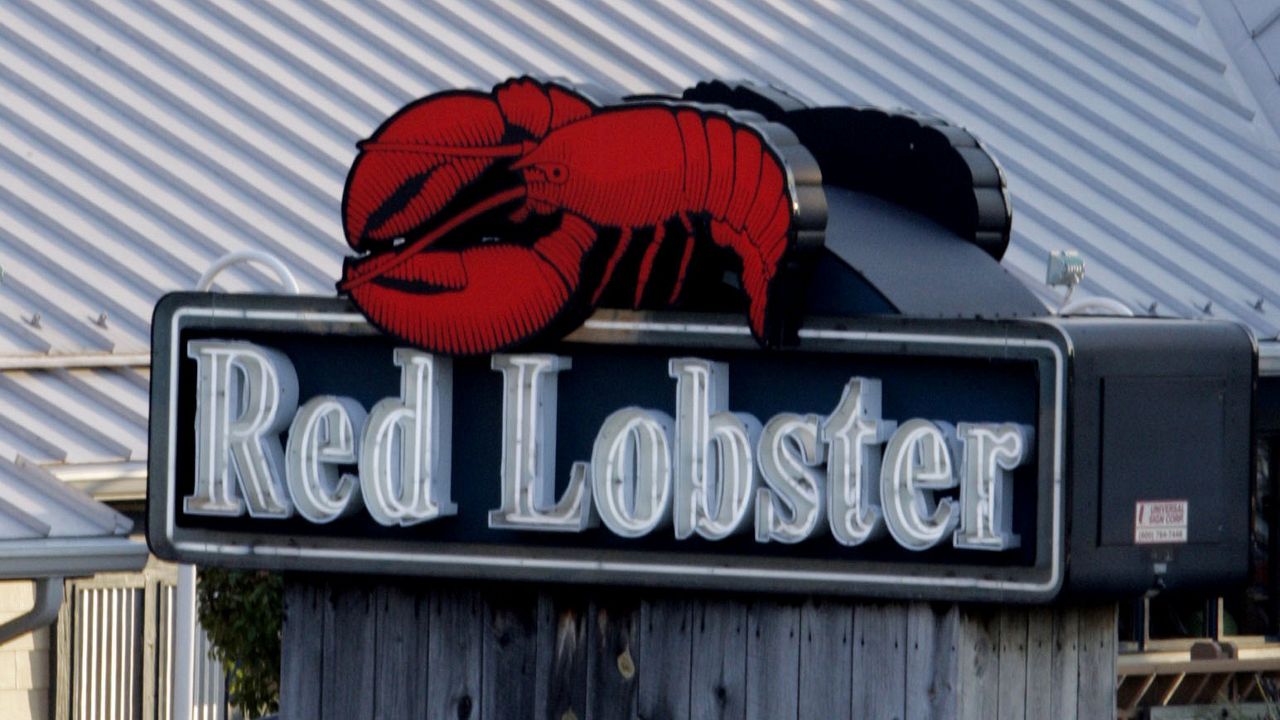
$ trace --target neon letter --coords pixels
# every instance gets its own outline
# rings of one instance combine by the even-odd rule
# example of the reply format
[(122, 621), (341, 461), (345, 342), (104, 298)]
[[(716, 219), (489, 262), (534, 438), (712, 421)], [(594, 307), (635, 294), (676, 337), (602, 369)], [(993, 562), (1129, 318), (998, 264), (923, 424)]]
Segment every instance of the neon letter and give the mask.
[(281, 484), (283, 459), (279, 436), (293, 414), (297, 401), (297, 377), (293, 366), (283, 353), (246, 342), (228, 341), (190, 341), (187, 354), (197, 362), (196, 465), (194, 492), (183, 500), (184, 512), (197, 515), (240, 516), (246, 503), (251, 516), (261, 518), (288, 518), (294, 509)]
[(619, 536), (630, 538), (641, 537), (669, 522), (672, 478), (670, 444), (673, 420), (664, 413), (632, 407), (615, 411), (603, 423), (594, 444), (591, 462), (592, 492), (597, 512), (606, 527)]
[(950, 445), (955, 443), (955, 429), (945, 423), (936, 424), (922, 419), (913, 419), (902, 424), (886, 446), (880, 480), (885, 522), (893, 538), (903, 547), (915, 551), (922, 551), (936, 545), (955, 527), (958, 518), (951, 498), (944, 498), (935, 506), (932, 491), (949, 489), (957, 486)]
[(811, 536), (818, 525), (823, 513), (825, 480), (823, 471), (818, 467), (824, 458), (819, 438), (822, 417), (815, 415), (802, 416), (792, 413), (783, 413), (772, 418), (765, 424), (760, 437), (758, 459), (762, 477), (768, 487), (757, 490), (755, 536), (758, 542), (776, 541), (786, 543), (797, 543)]
[(362, 492), (368, 512), (379, 523), (386, 526), (407, 526), (456, 513), (456, 506), (450, 501), (450, 484), (452, 369), (450, 359), (398, 347), (393, 354), (394, 363), (402, 368), (400, 397), (382, 399), (370, 410), (359, 455), (359, 472)]
[(1009, 423), (960, 423), (957, 428), (964, 445), (964, 466), (961, 493), (962, 517), (960, 528), (953, 536), (954, 547), (997, 551), (1018, 547), (1021, 539), (1012, 532), (1012, 479), (1010, 473), (1028, 459), (1034, 431), (1030, 427)]
[(828, 515), (834, 538), (843, 545), (855, 546), (880, 536), (884, 531), (879, 504), (879, 482), (880, 453), (877, 446), (887, 440), (896, 427), (895, 421), (881, 420), (881, 385), (879, 380), (854, 377), (845, 386), (841, 400), (822, 428), (823, 440), (829, 444), (827, 469), (828, 477)]
[(756, 482), (755, 464), (752, 456), (761, 427), (753, 416), (728, 412), (728, 368), (726, 364), (691, 358), (669, 360), (669, 375), (677, 379), (674, 519), (676, 539), (685, 539), (694, 533), (711, 540), (718, 540), (748, 529), (747, 518)]
[(285, 452), (287, 485), (298, 513), (313, 523), (322, 524), (357, 511), (359, 507), (359, 478), (351, 474), (339, 474), (338, 465), (356, 465), (359, 451), (359, 431), (364, 425), (366, 412), (355, 400), (346, 397), (320, 396), (308, 401), (299, 409), (291, 425)]
[(593, 523), (587, 463), (579, 462), (572, 463), (569, 485), (559, 503), (554, 499), (555, 439), (557, 407), (557, 374), (572, 367), (569, 358), (543, 354), (524, 355), (493, 355), (490, 367), (502, 373), (504, 390), (501, 471), (502, 507), (489, 512), (489, 528), (579, 532)]

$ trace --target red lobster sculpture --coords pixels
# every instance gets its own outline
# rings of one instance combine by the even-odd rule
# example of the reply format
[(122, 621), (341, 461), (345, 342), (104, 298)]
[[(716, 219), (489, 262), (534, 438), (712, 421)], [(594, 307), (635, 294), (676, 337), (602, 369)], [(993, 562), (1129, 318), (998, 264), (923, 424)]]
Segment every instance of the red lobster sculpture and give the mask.
[[(568, 87), (524, 78), (499, 84), (491, 94), (456, 90), (428, 97), (401, 109), (363, 143), (348, 178), (343, 201), (344, 230), (350, 246), (369, 255), (347, 260), (339, 286), (375, 325), (418, 346), (452, 354), (487, 353), (536, 336), (578, 303), (595, 307), (638, 230), (653, 230), (639, 263), (634, 301), (639, 306), (669, 223), (678, 220), (685, 228), (677, 275), (667, 304), (679, 298), (696, 240), (705, 236), (737, 257), (752, 334), (763, 344), (776, 344), (779, 335), (779, 273), (796, 238), (799, 203), (795, 177), (759, 128), (703, 106), (655, 102), (599, 107)], [(558, 225), (529, 243), (463, 235), (468, 224), (517, 204), (507, 217), (513, 224), (559, 214)], [(770, 125), (770, 141), (809, 157), (786, 129)], [(613, 248), (597, 248), (602, 228), (618, 231)], [(494, 192), (493, 174), (522, 182)], [(598, 258), (588, 273), (587, 256)]]

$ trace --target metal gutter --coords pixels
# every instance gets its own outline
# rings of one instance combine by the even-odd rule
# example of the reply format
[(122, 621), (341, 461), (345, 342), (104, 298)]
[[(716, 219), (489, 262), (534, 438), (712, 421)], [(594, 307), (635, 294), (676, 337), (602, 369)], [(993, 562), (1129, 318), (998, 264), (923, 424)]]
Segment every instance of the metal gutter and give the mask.
[(128, 572), (142, 570), (150, 556), (146, 543), (122, 536), (91, 536), (87, 537), (62, 537), (25, 540), (7, 540), (0, 543), (0, 551), (4, 558), (0, 572), (0, 579), (24, 579), (83, 576), (106, 572)]
[(149, 366), (151, 357), (149, 351), (132, 351), (130, 352), (102, 352), (62, 353), (42, 355), (25, 354), (21, 355), (0, 355), (0, 371), (17, 370), (68, 369), (83, 369), (137, 367)]

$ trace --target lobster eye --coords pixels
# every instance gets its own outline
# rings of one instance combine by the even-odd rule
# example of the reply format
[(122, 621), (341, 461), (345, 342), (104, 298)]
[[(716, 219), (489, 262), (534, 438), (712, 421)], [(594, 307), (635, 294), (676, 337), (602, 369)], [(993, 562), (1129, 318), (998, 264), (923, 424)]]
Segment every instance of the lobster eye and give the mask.
[(557, 184), (561, 184), (567, 181), (568, 177), (568, 171), (566, 166), (558, 163), (547, 163), (544, 170), (547, 179), (551, 182)]

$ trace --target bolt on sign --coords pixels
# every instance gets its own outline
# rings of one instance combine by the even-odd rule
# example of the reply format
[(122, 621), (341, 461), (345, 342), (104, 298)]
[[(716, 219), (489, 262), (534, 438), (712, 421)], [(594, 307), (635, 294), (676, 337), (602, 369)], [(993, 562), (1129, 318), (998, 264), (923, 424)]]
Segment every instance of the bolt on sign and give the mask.
[[(1037, 323), (802, 319), (800, 302), (823, 239), (827, 206), (816, 161), (786, 127), (717, 106), (670, 100), (602, 104), (567, 86), (523, 78), (502, 83), (490, 93), (453, 90), (408, 105), (360, 144), (343, 199), (343, 228), (353, 251), (336, 286), (346, 299), (173, 294), (160, 302), (154, 320), (149, 538), (157, 554), (175, 560), (262, 568), (975, 599), (1045, 600), (1058, 594), (1064, 574), (1062, 457), (1065, 340), (1057, 329)], [(732, 288), (734, 315), (706, 294), (713, 285)]]

